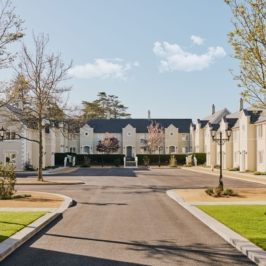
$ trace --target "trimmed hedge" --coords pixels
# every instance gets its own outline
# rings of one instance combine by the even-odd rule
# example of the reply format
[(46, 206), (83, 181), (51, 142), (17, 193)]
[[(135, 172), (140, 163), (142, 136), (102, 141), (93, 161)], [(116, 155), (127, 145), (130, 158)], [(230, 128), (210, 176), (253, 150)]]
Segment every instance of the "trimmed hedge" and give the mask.
[(87, 154), (66, 153), (55, 153), (55, 164), (58, 165), (64, 165), (64, 159), (67, 155), (71, 155), (76, 157), (76, 165), (83, 165), (84, 161), (84, 156), (86, 156), (91, 160), (90, 165), (102, 165), (102, 156), (103, 158), (103, 164), (106, 165), (118, 165), (119, 160), (120, 162), (120, 164), (123, 165), (123, 159), (124, 155), (122, 154), (91, 154), (85, 155)]
[[(157, 165), (159, 161), (159, 154), (139, 154), (135, 155), (138, 157), (138, 164), (140, 165), (144, 165), (143, 157), (146, 156), (150, 159), (149, 165)], [(160, 161), (161, 165), (169, 165), (170, 158), (172, 154), (160, 154)], [(177, 161), (177, 164), (185, 164), (186, 160), (186, 154), (174, 154)]]
[[(103, 159), (104, 165), (113, 165), (117, 164), (119, 159), (121, 165), (123, 165), (123, 159), (125, 155), (123, 154), (91, 154), (85, 155), (87, 154), (65, 153), (55, 153), (55, 165), (64, 165), (64, 158), (68, 155), (72, 155), (76, 157), (76, 165), (83, 165), (84, 160), (84, 156), (89, 156), (87, 157), (91, 159), (91, 165), (101, 165), (102, 163), (102, 157), (103, 155)], [(150, 165), (154, 165), (158, 164), (159, 158), (159, 154), (137, 154), (138, 160), (138, 164), (140, 165), (144, 165), (143, 158), (145, 156), (147, 156), (150, 160)], [(199, 164), (204, 164), (206, 161), (206, 154), (204, 153), (194, 153), (192, 154), (196, 156), (198, 165)], [(160, 159), (161, 165), (169, 165), (169, 161), (172, 154), (160, 154)], [(174, 154), (177, 161), (177, 164), (182, 165), (186, 163), (186, 154)], [(190, 155), (193, 153), (189, 154)]]
[(187, 155), (194, 155), (197, 159), (197, 164), (204, 164), (206, 161), (206, 153), (191, 153)]

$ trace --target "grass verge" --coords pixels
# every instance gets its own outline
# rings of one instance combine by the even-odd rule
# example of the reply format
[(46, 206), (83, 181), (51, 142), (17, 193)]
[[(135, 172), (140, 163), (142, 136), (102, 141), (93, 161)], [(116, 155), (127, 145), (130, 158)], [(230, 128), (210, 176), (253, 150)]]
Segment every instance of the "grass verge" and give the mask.
[(217, 220), (231, 229), (263, 249), (266, 250), (266, 214), (266, 205), (195, 205), (200, 209)]
[(26, 226), (42, 216), (48, 212), (1, 212), (0, 215), (0, 243), (14, 234), (22, 229)]

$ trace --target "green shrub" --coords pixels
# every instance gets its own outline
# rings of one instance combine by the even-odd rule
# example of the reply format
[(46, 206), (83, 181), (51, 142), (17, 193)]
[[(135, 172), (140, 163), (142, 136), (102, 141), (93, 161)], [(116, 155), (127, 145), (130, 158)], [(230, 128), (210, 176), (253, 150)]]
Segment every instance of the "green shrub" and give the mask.
[[(136, 156), (138, 157), (139, 165), (145, 165), (143, 158), (146, 157), (149, 159), (149, 165), (158, 165), (159, 157), (159, 155), (157, 154), (137, 154)], [(178, 165), (182, 165), (185, 164), (186, 160), (186, 154), (174, 154), (175, 158)], [(171, 159), (171, 154), (160, 154), (160, 159), (161, 165), (169, 165), (170, 157)]]
[(255, 172), (252, 174), (257, 175), (266, 175), (266, 172)]
[(143, 160), (143, 163), (145, 167), (148, 167), (150, 162), (150, 159), (146, 156), (144, 156), (142, 160)]
[(0, 199), (10, 199), (11, 197), (15, 192), (16, 175), (14, 171), (15, 170), (15, 166), (13, 164), (5, 163), (3, 166), (1, 162), (0, 165)]
[(215, 165), (214, 168), (216, 169), (220, 169), (220, 165)]
[(207, 188), (205, 191), (205, 193), (211, 196), (214, 194), (213, 189), (211, 188)]
[(206, 153), (191, 153), (187, 155), (193, 155), (193, 157), (195, 156), (197, 160), (197, 164), (200, 165), (206, 163)]
[(32, 164), (31, 163), (31, 162), (29, 158), (23, 165), (23, 170), (28, 171), (35, 171), (35, 170)]
[(192, 164), (185, 164), (182, 166), (187, 167), (192, 167)]
[(13, 195), (12, 198), (20, 198), (31, 197), (31, 195), (29, 194), (19, 194), (17, 195)]
[(169, 162), (169, 167), (177, 167), (177, 162), (175, 158), (175, 155), (171, 155)]
[(235, 167), (236, 168), (229, 168), (228, 171), (239, 171), (239, 168)]
[(237, 194), (231, 189), (228, 188), (224, 190), (226, 191), (223, 192), (223, 195), (230, 196), (236, 196)]

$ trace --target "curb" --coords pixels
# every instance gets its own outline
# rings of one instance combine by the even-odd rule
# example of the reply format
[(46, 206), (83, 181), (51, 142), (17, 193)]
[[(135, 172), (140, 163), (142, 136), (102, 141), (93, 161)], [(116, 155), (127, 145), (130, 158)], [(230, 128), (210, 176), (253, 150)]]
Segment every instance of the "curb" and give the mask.
[(48, 182), (32, 183), (34, 182), (30, 183), (32, 182), (24, 183), (16, 183), (16, 185), (70, 185), (85, 184), (83, 181), (77, 181), (75, 182), (70, 182), (72, 183), (68, 182)]
[(251, 260), (260, 266), (266, 266), (266, 251), (265, 251), (246, 239), (230, 229), (224, 225), (194, 206), (187, 202), (184, 202), (182, 198), (174, 193), (173, 190), (169, 190), (165, 193), (174, 200), (180, 205), (187, 210), (202, 222), (219, 235), (225, 240), (245, 255)]
[[(244, 179), (246, 178), (244, 177), (237, 177), (229, 176), (225, 174), (223, 174), (223, 177), (234, 179), (250, 182), (258, 183), (261, 184), (266, 185), (266, 182), (262, 182), (255, 180)], [(186, 170), (194, 172), (207, 174), (210, 175), (219, 176), (219, 173), (212, 172), (212, 173), (201, 171), (196, 170), (192, 169), (181, 168), (182, 170)]]
[[(0, 262), (4, 259), (33, 236), (41, 230), (47, 225), (55, 219), (61, 214), (68, 208), (71, 206), (73, 201), (72, 198), (68, 197), (64, 195), (51, 193), (45, 193), (41, 192), (44, 194), (51, 194), (59, 196), (65, 199), (65, 201), (63, 202), (59, 208), (55, 209), (53, 213), (48, 213), (36, 220), (32, 223), (28, 225), (16, 233), (9, 238), (0, 243)], [(37, 207), (35, 211), (38, 211)], [(34, 192), (36, 191), (31, 191)]]

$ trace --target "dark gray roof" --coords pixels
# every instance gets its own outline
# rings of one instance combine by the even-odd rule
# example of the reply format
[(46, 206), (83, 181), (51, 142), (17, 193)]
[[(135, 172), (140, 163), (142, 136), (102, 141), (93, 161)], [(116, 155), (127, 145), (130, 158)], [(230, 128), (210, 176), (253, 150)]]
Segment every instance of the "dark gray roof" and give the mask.
[(207, 124), (209, 121), (207, 120), (200, 120), (201, 128), (204, 128)]
[(228, 126), (229, 130), (230, 129), (234, 128), (237, 124), (238, 120), (238, 118), (227, 118)]
[(126, 127), (129, 123), (133, 128), (136, 128), (136, 132), (139, 133), (147, 133), (147, 126), (149, 126), (150, 125), (152, 121), (158, 123), (160, 123), (164, 128), (168, 128), (171, 124), (177, 128), (178, 128), (180, 133), (189, 133), (190, 131), (190, 124), (192, 123), (192, 119), (137, 119), (92, 119), (87, 122), (87, 124), (92, 128), (94, 128), (94, 132), (97, 133), (107, 133), (105, 132), (114, 133), (122, 133), (122, 129)]

